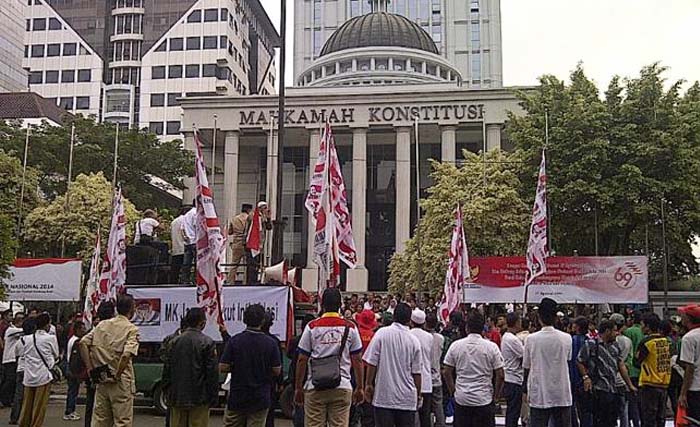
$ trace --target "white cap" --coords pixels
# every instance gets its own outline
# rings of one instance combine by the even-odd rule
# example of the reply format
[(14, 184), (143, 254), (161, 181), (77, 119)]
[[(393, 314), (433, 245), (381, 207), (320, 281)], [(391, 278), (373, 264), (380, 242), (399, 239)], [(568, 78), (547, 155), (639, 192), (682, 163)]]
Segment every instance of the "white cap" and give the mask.
[(565, 317), (565, 314), (563, 312), (559, 311), (558, 313), (557, 311), (557, 316), (560, 317)]
[(258, 202), (257, 207), (260, 208), (266, 207), (268, 206), (267, 202), (263, 201), (259, 201), (261, 202)]
[(422, 310), (421, 310), (417, 308), (412, 311), (411, 317), (411, 321), (417, 325), (421, 325), (425, 323), (426, 317), (426, 313)]

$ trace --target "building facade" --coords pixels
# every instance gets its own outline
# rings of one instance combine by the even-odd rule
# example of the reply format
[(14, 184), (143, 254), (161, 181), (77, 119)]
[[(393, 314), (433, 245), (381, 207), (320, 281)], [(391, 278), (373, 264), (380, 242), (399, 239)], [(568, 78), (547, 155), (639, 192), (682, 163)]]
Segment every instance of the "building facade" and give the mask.
[(0, 92), (9, 92), (26, 91), (27, 87), (27, 73), (22, 67), (22, 55), (24, 44), (24, 28), (23, 5), (22, 0), (6, 0), (0, 3), (0, 20), (3, 24), (3, 28), (0, 32)]
[(279, 36), (258, 0), (165, 0), (161, 1), (135, 0), (28, 0), (23, 9), (26, 21), (24, 66), (29, 72), (29, 89), (55, 101), (69, 111), (124, 125), (149, 128), (163, 139), (178, 139), (182, 112), (177, 99), (187, 95), (214, 94), (240, 96), (257, 93), (274, 93), (274, 49), (279, 43)]
[[(467, 87), (480, 88), (501, 88), (503, 83), (500, 0), (390, 0), (385, 7), (387, 12), (403, 16), (418, 24), (433, 40), (440, 56), (458, 70), (461, 76), (460, 84)], [(324, 46), (328, 40), (343, 24), (352, 19), (364, 16), (373, 11), (372, 0), (295, 0), (295, 14), (294, 37), (295, 41), (294, 62), (294, 85), (304, 85), (303, 76), (319, 57)], [(394, 64), (394, 68), (400, 68), (401, 64)]]

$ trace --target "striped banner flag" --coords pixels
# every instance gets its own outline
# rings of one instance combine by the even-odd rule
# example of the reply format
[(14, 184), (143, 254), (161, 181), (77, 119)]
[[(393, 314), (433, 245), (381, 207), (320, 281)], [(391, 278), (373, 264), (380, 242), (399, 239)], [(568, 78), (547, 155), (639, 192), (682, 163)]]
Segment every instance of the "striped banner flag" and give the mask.
[(222, 309), (223, 305), (222, 288), (224, 280), (224, 274), (221, 268), (221, 260), (225, 259), (225, 238), (221, 230), (218, 217), (215, 210), (212, 190), (209, 185), (204, 160), (202, 154), (202, 144), (199, 133), (195, 131), (194, 136), (196, 147), (195, 155), (196, 205), (196, 288), (198, 305), (205, 310), (208, 316), (216, 319), (219, 324), (223, 324)]
[(535, 200), (533, 210), (533, 214), (526, 257), (527, 266), (525, 286), (531, 284), (534, 279), (546, 273), (547, 269), (546, 264), (546, 260), (549, 256), (548, 239), (548, 225), (546, 184), (547, 180), (545, 151), (543, 149), (541, 162), (538, 177), (538, 181)]
[(113, 210), (106, 253), (103, 262), (98, 292), (99, 297), (99, 301), (111, 300), (116, 301), (117, 295), (121, 294), (125, 292), (126, 272), (126, 222), (123, 199), (121, 189), (119, 185), (115, 190), (113, 205)]
[(85, 300), (83, 314), (83, 318), (87, 329), (91, 328), (99, 302), (99, 291), (101, 252), (101, 243), (100, 230), (98, 226), (94, 250), (91, 261), (88, 280), (86, 285)]
[(465, 283), (471, 279), (468, 250), (463, 225), (463, 218), (460, 205), (458, 203), (455, 213), (455, 221), (452, 236), (449, 255), (449, 262), (445, 280), (444, 293), (440, 308), (440, 316), (443, 324), (446, 324), (451, 313), (459, 308), (463, 299), (463, 288)]

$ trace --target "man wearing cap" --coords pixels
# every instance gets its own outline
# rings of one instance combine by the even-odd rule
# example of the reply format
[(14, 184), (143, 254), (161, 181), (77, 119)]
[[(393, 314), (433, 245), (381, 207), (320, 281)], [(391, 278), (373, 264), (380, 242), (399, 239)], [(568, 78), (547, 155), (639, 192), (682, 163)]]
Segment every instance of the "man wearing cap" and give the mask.
[(246, 233), (249, 215), (252, 210), (252, 205), (247, 203), (242, 205), (241, 213), (235, 216), (230, 222), (228, 226), (228, 232), (232, 255), (231, 262), (232, 266), (229, 272), (228, 279), (229, 283), (235, 283), (238, 268), (241, 261), (245, 255)]
[(485, 323), (484, 316), (477, 311), (473, 311), (467, 318), (467, 336), (452, 343), (445, 356), (443, 376), (445, 380), (449, 394), (455, 398), (455, 412), (453, 426), (458, 427), (495, 427), (495, 404), (500, 398), (504, 381), (504, 362), (498, 346), (494, 343), (482, 337)]
[[(610, 320), (614, 323), (617, 329), (616, 342), (620, 350), (621, 357), (627, 368), (632, 362), (633, 357), (632, 350), (633, 345), (630, 338), (623, 334), (627, 327), (624, 316), (618, 313), (614, 313), (610, 316)], [(622, 404), (620, 407), (619, 417), (621, 426), (627, 427), (629, 423), (629, 417), (628, 415), (630, 395), (634, 395), (630, 391), (621, 374), (616, 375), (616, 387), (622, 398)]]
[[(364, 310), (355, 316), (355, 322), (357, 323), (364, 354), (375, 334), (378, 324), (376, 314), (371, 310)], [(374, 427), (374, 419), (372, 406), (370, 402), (365, 401), (359, 405), (361, 424), (362, 427)]]
[(523, 360), (525, 390), (530, 408), (530, 427), (547, 427), (552, 421), (552, 427), (570, 427), (572, 399), (569, 375), (569, 363), (572, 359), (572, 341), (571, 336), (554, 328), (557, 310), (557, 303), (549, 298), (544, 298), (539, 305), (538, 316), (543, 327), (539, 332), (529, 335), (525, 345)]
[(411, 318), (411, 334), (416, 337), (420, 345), (422, 365), (421, 376), (421, 389), (422, 405), (419, 405), (418, 412), (420, 427), (431, 427), (432, 378), (431, 370), (432, 362), (433, 337), (430, 333), (423, 329), (426, 318), (426, 313), (417, 308), (412, 311)]
[(694, 304), (680, 308), (679, 311), (682, 316), (682, 322), (688, 331), (683, 338), (681, 344), (681, 350), (679, 360), (680, 365), (685, 368), (683, 384), (680, 393), (679, 402), (679, 406), (687, 408), (687, 416), (696, 420), (700, 420), (700, 306)]

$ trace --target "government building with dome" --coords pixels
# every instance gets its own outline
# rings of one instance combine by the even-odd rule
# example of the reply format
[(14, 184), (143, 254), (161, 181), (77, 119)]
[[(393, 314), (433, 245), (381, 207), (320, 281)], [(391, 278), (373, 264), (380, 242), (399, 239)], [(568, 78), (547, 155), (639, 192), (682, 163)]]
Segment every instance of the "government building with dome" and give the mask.
[[(274, 217), (285, 218), (284, 253), (291, 266), (303, 269), (302, 286), (315, 290), (318, 274), (312, 259), (313, 232), (304, 204), (309, 178), (319, 150), (320, 130), (326, 120), (331, 124), (347, 189), (358, 256), (357, 268), (343, 270), (342, 284), (350, 291), (386, 291), (389, 259), (395, 252), (404, 250), (416, 224), (417, 180), (423, 197), (431, 184), (429, 159), (460, 164), (462, 149), (474, 152), (510, 148), (503, 129), (509, 112), (521, 113), (513, 88), (502, 87), (500, 0), (295, 0), (293, 69), (295, 86), (286, 89), (284, 152), (277, 152), (277, 95), (185, 97), (181, 100), (186, 145), (192, 149), (195, 126), (202, 134), (205, 159), (216, 158), (213, 186), (218, 214), (225, 223), (239, 212), (241, 204), (269, 200)], [(276, 189), (277, 155), (283, 156), (283, 186)], [(282, 191), (282, 206), (275, 206), (277, 191)], [(218, 130), (213, 131), (215, 116)], [(416, 178), (418, 164), (421, 179)]]

